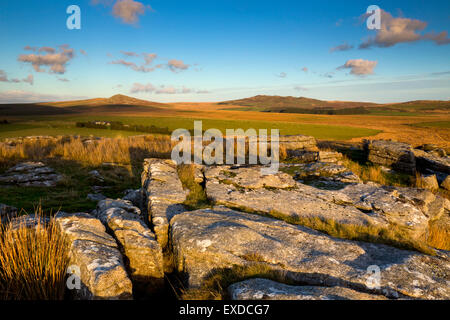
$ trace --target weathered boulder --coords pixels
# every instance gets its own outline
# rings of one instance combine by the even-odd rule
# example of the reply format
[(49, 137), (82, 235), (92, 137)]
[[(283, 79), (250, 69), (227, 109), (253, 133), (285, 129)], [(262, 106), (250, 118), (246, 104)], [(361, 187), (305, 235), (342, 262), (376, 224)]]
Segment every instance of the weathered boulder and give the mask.
[(0, 176), (0, 183), (7, 184), (15, 184), (21, 186), (44, 187), (51, 187), (56, 186), (58, 182), (62, 179), (62, 176), (54, 172), (54, 170), (48, 167), (46, 167), (44, 163), (40, 162), (25, 162), (17, 165), (7, 170), (5, 175)]
[(101, 220), (116, 239), (123, 254), (126, 258), (126, 264), (133, 280), (142, 284), (146, 284), (147, 288), (151, 291), (153, 285), (155, 290), (162, 285), (164, 276), (162, 251), (160, 246), (156, 240), (154, 234), (144, 222), (143, 218), (140, 214), (140, 210), (132, 205), (131, 202), (124, 200), (115, 200), (107, 199), (99, 202), (96, 211), (96, 216)]
[(89, 174), (93, 180), (97, 181), (95, 182), (100, 182), (100, 183), (104, 182), (104, 177), (100, 174), (98, 170), (93, 170), (89, 172)]
[[(251, 189), (272, 188), (285, 189), (292, 188), (296, 186), (295, 182), (290, 175), (281, 172), (275, 175), (261, 175), (261, 167), (259, 166), (241, 167), (237, 166), (235, 167), (223, 167), (230, 169), (220, 171), (224, 177), (228, 176), (231, 182), (244, 188)], [(214, 178), (211, 174), (216, 171), (208, 171), (208, 178)]]
[(437, 219), (445, 212), (445, 199), (435, 195), (429, 191), (411, 188), (399, 188), (380, 186), (374, 183), (368, 183), (362, 184), (349, 185), (339, 191), (352, 200), (354, 206), (364, 211), (371, 211), (393, 223), (406, 228), (409, 232), (412, 238), (421, 239), (426, 233), (430, 219)]
[(295, 172), (294, 178), (299, 179), (310, 185), (320, 188), (324, 187), (326, 189), (339, 189), (350, 183), (362, 183), (361, 179), (351, 171), (341, 164), (329, 162), (312, 162), (314, 163), (302, 164), (286, 165), (289, 171)]
[(314, 151), (294, 150), (288, 150), (286, 153), (288, 158), (295, 158), (295, 162), (298, 163), (309, 163), (319, 161), (318, 152)]
[(80, 277), (82, 286), (80, 290), (74, 290), (74, 296), (78, 299), (100, 300), (105, 299), (132, 299), (132, 284), (127, 274), (122, 256), (114, 239), (106, 231), (104, 226), (100, 220), (86, 213), (78, 213), (72, 214), (58, 213), (54, 219), (62, 231), (67, 236), (70, 246), (70, 265), (77, 266), (80, 270)]
[(148, 218), (152, 225), (156, 235), (156, 238), (164, 253), (164, 270), (169, 273), (172, 267), (171, 258), (171, 251), (167, 249), (168, 241), (169, 220), (175, 215), (186, 210), (183, 205), (189, 190), (184, 190), (181, 182), (178, 176), (176, 164), (172, 160), (152, 159), (146, 159), (144, 163), (144, 170), (142, 174), (142, 180), (143, 192), (147, 202)]
[(414, 154), (416, 158), (417, 166), (420, 171), (424, 171), (428, 169), (434, 171), (441, 172), (446, 174), (450, 174), (450, 156), (444, 156), (440, 157), (435, 154), (429, 153), (418, 149), (414, 149)]
[(27, 215), (17, 216), (11, 219), (9, 222), (8, 228), (11, 230), (16, 230), (24, 228), (28, 228), (43, 231), (47, 225), (49, 221), (49, 219), (50, 218), (41, 216), (34, 214), (29, 214), (31, 215)]
[(319, 151), (318, 156), (318, 160), (322, 162), (329, 162), (334, 163), (339, 161), (343, 159), (343, 154), (338, 152), (332, 151)]
[[(235, 266), (245, 267), (257, 264), (268, 268), (282, 276), (287, 280), (314, 286), (343, 287), (362, 292), (380, 294), (392, 298), (450, 299), (450, 264), (448, 260), (390, 247), (385, 245), (337, 239), (301, 226), (296, 226), (274, 219), (240, 212), (221, 207), (212, 209), (204, 209), (179, 214), (171, 220), (171, 238), (177, 272), (187, 275), (187, 288), (200, 288), (208, 277), (225, 269), (231, 269)], [(374, 266), (380, 267), (380, 279), (379, 286), (371, 286), (372, 273), (368, 272)]]
[(434, 191), (439, 189), (439, 185), (437, 180), (436, 175), (432, 174), (434, 175), (421, 175), (416, 179), (419, 181), (416, 181), (417, 185), (418, 185), (425, 189)]
[(8, 222), (17, 216), (18, 212), (17, 208), (3, 204), (0, 203), (0, 223), (4, 224)]
[(299, 135), (285, 135), (279, 137), (279, 145), (287, 150), (288, 152), (292, 150), (293, 151), (297, 150), (312, 151), (318, 151), (316, 139), (315, 138), (311, 136)]
[[(206, 191), (208, 198), (216, 203), (239, 208), (243, 208), (268, 214), (280, 214), (288, 218), (318, 218), (329, 221), (333, 220), (341, 224), (364, 225), (371, 224), (388, 224), (385, 219), (369, 213), (362, 212), (352, 205), (352, 200), (339, 192), (317, 189), (294, 181), (292, 177), (284, 173), (279, 172), (274, 175), (261, 176), (258, 168), (219, 166), (221, 167), (210, 167), (205, 171), (206, 183)], [(253, 177), (250, 184), (240, 178), (242, 177)], [(279, 189), (283, 187), (290, 189)], [(269, 185), (265, 184), (271, 182)]]
[(261, 278), (255, 278), (236, 283), (228, 287), (228, 293), (232, 300), (388, 300), (384, 296), (365, 293), (356, 291), (348, 288), (342, 287), (307, 286), (298, 286), (288, 285), (270, 280)]
[(398, 171), (407, 172), (405, 173), (414, 174), (416, 169), (416, 159), (414, 154), (410, 145), (403, 143), (391, 141), (379, 140), (375, 140), (373, 141), (367, 141), (366, 147), (368, 150), (368, 160), (376, 164), (385, 166), (389, 166)]
[(134, 190), (133, 189), (129, 189), (124, 192), (125, 196), (121, 199), (131, 201), (132, 204), (142, 210), (144, 208), (143, 203), (143, 195), (142, 189), (138, 189)]

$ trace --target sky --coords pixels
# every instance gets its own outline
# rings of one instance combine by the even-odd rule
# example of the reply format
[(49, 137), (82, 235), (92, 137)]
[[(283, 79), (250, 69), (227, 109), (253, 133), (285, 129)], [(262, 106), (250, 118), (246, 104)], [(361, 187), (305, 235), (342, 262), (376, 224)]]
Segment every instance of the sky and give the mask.
[[(204, 0), (182, 1), (160, 0), (1, 0), (0, 6), (0, 103), (57, 101), (111, 96), (121, 94), (158, 102), (201, 102), (237, 99), (258, 95), (301, 96), (324, 100), (367, 101), (383, 103), (417, 100), (450, 100), (450, 0), (369, 1), (353, 0), (329, 1), (292, 1)], [(376, 17), (366, 13), (370, 4), (380, 7), (380, 29), (369, 29), (366, 20)], [(66, 12), (70, 5), (76, 5), (80, 10), (80, 29), (73, 28), (78, 20), (75, 11)]]

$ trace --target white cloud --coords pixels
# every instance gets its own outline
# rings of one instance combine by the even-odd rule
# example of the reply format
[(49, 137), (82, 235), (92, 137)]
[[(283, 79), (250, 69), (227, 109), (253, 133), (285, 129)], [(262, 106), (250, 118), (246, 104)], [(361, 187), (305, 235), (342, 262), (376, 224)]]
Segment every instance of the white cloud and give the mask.
[(348, 60), (343, 66), (338, 67), (338, 69), (351, 69), (351, 74), (361, 76), (372, 74), (374, 73), (374, 68), (377, 66), (378, 62), (376, 61), (372, 61), (360, 59), (356, 59), (352, 60)]
[(427, 26), (427, 22), (416, 19), (404, 18), (395, 18), (389, 13), (381, 9), (381, 29), (377, 31), (376, 36), (369, 38), (358, 47), (361, 49), (369, 48), (373, 46), (380, 47), (391, 47), (397, 44), (415, 42), (422, 40), (430, 40), (439, 45), (449, 44), (450, 42), (447, 31), (443, 31), (440, 33), (431, 32), (423, 35), (421, 33)]
[(123, 23), (130, 24), (134, 24), (138, 22), (140, 15), (144, 15), (146, 10), (152, 8), (149, 6), (145, 6), (141, 3), (137, 1), (131, 0), (118, 0), (113, 7), (113, 15), (116, 17), (121, 19)]

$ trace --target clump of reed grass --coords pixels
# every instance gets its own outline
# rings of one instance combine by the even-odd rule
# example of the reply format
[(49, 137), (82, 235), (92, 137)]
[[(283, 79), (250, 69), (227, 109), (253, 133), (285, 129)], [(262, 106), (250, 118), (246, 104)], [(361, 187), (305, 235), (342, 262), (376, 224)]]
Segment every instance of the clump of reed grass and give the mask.
[(63, 300), (65, 290), (65, 277), (69, 261), (69, 249), (65, 238), (52, 217), (46, 224), (42, 219), (42, 210), (38, 209), (35, 216), (37, 221), (35, 226), (28, 225), (24, 219), (17, 223), (0, 224), (0, 299), (5, 300)]

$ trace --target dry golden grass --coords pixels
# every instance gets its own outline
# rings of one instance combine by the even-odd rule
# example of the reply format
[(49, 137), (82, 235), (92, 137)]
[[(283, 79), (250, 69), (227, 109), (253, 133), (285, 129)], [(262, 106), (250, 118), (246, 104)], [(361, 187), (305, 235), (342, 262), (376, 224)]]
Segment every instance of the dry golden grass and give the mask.
[(363, 166), (356, 162), (349, 159), (348, 157), (344, 156), (343, 161), (344, 166), (346, 167), (354, 173), (359, 177), (365, 182), (367, 181), (371, 181), (379, 183), (387, 186), (388, 182), (380, 167), (376, 166)]
[(96, 166), (106, 162), (111, 162), (123, 164), (129, 164), (137, 161), (141, 161), (147, 157), (169, 157), (172, 147), (170, 137), (164, 136), (153, 136), (149, 135), (124, 138), (105, 138), (88, 143), (84, 143), (80, 138), (69, 137), (63, 138), (31, 140), (27, 140), (14, 146), (10, 146), (5, 143), (0, 143), (0, 159), (5, 162), (25, 160), (40, 160), (52, 158), (58, 158), (66, 160), (73, 160), (88, 165)]
[(435, 254), (434, 250), (428, 246), (425, 242), (411, 239), (407, 231), (394, 224), (390, 224), (388, 228), (384, 227), (380, 227), (373, 225), (361, 225), (341, 224), (333, 220), (324, 220), (318, 217), (310, 218), (302, 218), (290, 217), (274, 211), (269, 215), (293, 224), (297, 224), (322, 232), (334, 237), (351, 240), (385, 244), (402, 249), (413, 250), (431, 255)]
[[(450, 250), (450, 229), (448, 228), (448, 224), (442, 224), (438, 222), (433, 222), (429, 224), (429, 228), (427, 241), (429, 245), (437, 249)], [(450, 222), (450, 218), (446, 219)]]
[(44, 225), (39, 222), (36, 228), (27, 227), (25, 223), (21, 223), (18, 227), (13, 228), (11, 224), (0, 226), (0, 299), (9, 300), (61, 300), (64, 298), (65, 284), (65, 276), (69, 261), (69, 250), (65, 239), (54, 221), (50, 220), (48, 224)]
[(236, 265), (231, 268), (216, 270), (209, 275), (203, 282), (202, 287), (188, 290), (182, 290), (181, 298), (184, 300), (222, 300), (227, 298), (226, 288), (232, 284), (252, 278), (263, 278), (270, 279), (274, 281), (293, 285), (295, 282), (288, 281), (282, 272), (277, 271), (265, 264), (255, 262), (245, 266), (238, 266)]
[(177, 172), (181, 182), (182, 182), (183, 188), (188, 189), (189, 193), (184, 203), (188, 207), (193, 209), (197, 209), (202, 208), (210, 206), (209, 205), (205, 190), (203, 188), (199, 183), (195, 182), (195, 165), (191, 164), (190, 165), (182, 164), (177, 166)]

